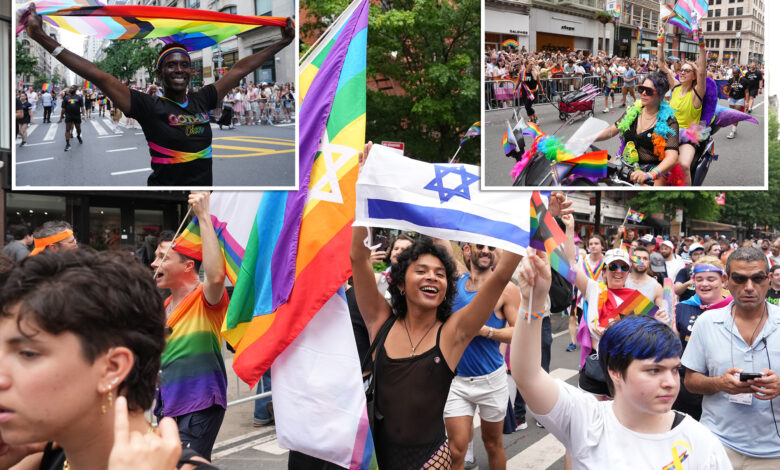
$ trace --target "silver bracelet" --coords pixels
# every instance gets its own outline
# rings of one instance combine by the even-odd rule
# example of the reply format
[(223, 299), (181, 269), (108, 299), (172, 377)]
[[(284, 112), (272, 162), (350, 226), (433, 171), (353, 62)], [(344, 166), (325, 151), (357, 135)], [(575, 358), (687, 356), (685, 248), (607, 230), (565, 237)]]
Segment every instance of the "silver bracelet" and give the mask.
[(56, 57), (64, 50), (64, 47), (60, 45), (57, 48), (56, 47), (52, 53), (53, 56)]

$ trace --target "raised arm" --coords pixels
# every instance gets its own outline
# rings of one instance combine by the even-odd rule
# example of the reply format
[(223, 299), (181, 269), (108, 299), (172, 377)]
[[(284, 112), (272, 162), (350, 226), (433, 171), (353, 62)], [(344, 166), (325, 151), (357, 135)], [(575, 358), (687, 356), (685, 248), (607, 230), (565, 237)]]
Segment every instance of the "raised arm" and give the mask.
[(353, 226), (351, 248), (350, 253), (354, 291), (357, 303), (364, 320), (371, 340), (375, 337), (378, 331), (392, 312), (389, 305), (378, 289), (370, 258), (371, 252), (369, 248), (365, 246), (364, 240), (368, 235), (368, 230), (364, 227)]
[[(80, 76), (92, 82), (110, 98), (116, 107), (126, 114), (130, 113), (130, 90), (116, 78), (111, 75), (100, 70), (95, 64), (64, 48), (54, 57), (66, 67)], [(30, 16), (27, 23), (26, 32), (30, 38), (36, 41), (48, 52), (53, 54), (61, 46), (55, 39), (49, 36), (43, 31), (41, 17), (36, 13), (35, 5), (30, 3)]]
[(670, 84), (670, 88), (674, 88), (675, 86), (679, 85), (679, 81), (675, 79), (674, 75), (666, 64), (666, 58), (664, 50), (665, 42), (665, 25), (661, 22), (659, 25), (658, 37), (657, 56), (659, 70), (667, 75)]
[(619, 131), (615, 124), (614, 124), (600, 132), (594, 141), (597, 142), (609, 139), (617, 135)]
[(511, 374), (529, 409), (536, 414), (546, 414), (550, 412), (558, 400), (559, 389), (555, 381), (541, 366), (541, 319), (532, 319), (529, 323), (525, 316), (527, 312), (530, 293), (533, 288), (533, 297), (532, 314), (544, 311), (551, 281), (551, 274), (549, 262), (544, 252), (531, 253), (529, 248), (529, 256), (523, 261), (519, 277), (521, 296), (521, 305), (516, 321), (510, 350)]
[(706, 64), (706, 51), (705, 42), (703, 38), (703, 33), (700, 29), (699, 34), (699, 54), (696, 60), (697, 72), (697, 79), (695, 87), (698, 95), (694, 94), (693, 99), (694, 107), (701, 107), (703, 103), (699, 97), (704, 97), (706, 90), (707, 67)]
[(288, 17), (286, 26), (282, 30), (282, 38), (277, 42), (262, 50), (239, 61), (219, 80), (214, 85), (217, 91), (217, 101), (221, 100), (231, 89), (239, 85), (242, 78), (251, 73), (258, 68), (264, 63), (273, 58), (275, 54), (282, 50), (294, 40), (295, 36), (295, 30), (291, 19)]
[(210, 192), (192, 192), (189, 196), (188, 201), (197, 217), (202, 241), (202, 265), (205, 276), (203, 290), (204, 296), (208, 303), (212, 305), (218, 304), (225, 292), (224, 284), (226, 273), (225, 262), (211, 218), (210, 209)]

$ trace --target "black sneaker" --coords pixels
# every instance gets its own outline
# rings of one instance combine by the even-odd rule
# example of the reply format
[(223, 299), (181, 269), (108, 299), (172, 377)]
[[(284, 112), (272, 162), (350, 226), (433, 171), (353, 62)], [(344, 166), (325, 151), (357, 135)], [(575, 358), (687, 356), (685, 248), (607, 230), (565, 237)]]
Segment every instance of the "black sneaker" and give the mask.
[(19, 148), (20, 147), (24, 146), (26, 142), (24, 141), (23, 141), (19, 144)]
[(64, 150), (65, 152), (66, 150), (66, 152), (70, 150), (71, 148), (70, 144), (66, 144), (66, 146)]
[(536, 426), (541, 429), (544, 429), (544, 425), (537, 421), (536, 422)]
[(80, 135), (78, 135), (77, 138), (80, 144), (83, 144), (83, 141)]

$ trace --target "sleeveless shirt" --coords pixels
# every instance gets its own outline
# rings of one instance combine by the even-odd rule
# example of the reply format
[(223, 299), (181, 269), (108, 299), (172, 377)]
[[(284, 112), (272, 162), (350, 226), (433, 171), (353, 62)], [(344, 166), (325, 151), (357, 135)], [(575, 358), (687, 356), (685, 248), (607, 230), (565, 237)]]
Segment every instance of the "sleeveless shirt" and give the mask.
[(625, 286), (626, 288), (638, 290), (640, 293), (649, 299), (654, 302), (655, 300), (655, 289), (658, 283), (652, 276), (648, 280), (641, 284), (637, 283), (629, 276), (626, 280)]
[[(447, 441), (444, 424), (443, 413), (450, 387), (454, 374), (448, 366), (440, 349), (441, 325), (437, 332), (436, 345), (424, 353), (408, 358), (388, 358), (383, 344), (379, 346), (376, 355), (376, 419), (374, 429), (378, 465), (383, 470), (399, 470), (420, 469)], [(391, 315), (390, 321), (395, 321), (395, 316)]]
[(698, 109), (694, 108), (693, 103), (694, 90), (692, 88), (684, 97), (681, 96), (682, 86), (678, 86), (673, 90), (671, 99), (669, 103), (670, 107), (674, 110), (676, 119), (680, 129), (684, 129), (688, 128), (690, 124), (701, 121), (702, 106), (700, 105)]
[[(504, 358), (499, 349), (500, 343), (495, 340), (479, 336), (473, 338), (465, 350), (457, 366), (457, 375), (463, 377), (483, 376), (496, 371), (504, 362)], [(463, 273), (459, 278), (456, 285), (456, 294), (453, 300), (453, 311), (457, 311), (470, 303), (478, 291), (471, 292), (466, 290), (466, 284), (471, 275)], [(505, 328), (506, 321), (498, 318), (494, 311), (484, 325), (497, 329)]]

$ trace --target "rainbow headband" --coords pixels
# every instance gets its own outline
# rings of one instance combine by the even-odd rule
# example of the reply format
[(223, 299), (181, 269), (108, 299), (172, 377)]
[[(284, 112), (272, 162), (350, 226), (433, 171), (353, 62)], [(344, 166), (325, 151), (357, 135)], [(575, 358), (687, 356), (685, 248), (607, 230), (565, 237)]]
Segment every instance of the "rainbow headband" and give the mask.
[(723, 274), (723, 270), (714, 265), (708, 264), (696, 264), (693, 269), (693, 274), (708, 272), (715, 272)]
[(160, 70), (164, 58), (173, 53), (181, 53), (187, 56), (191, 61), (189, 53), (184, 47), (176, 46), (163, 51), (159, 56), (156, 63), (156, 70)]
[(68, 238), (73, 235), (73, 231), (69, 229), (65, 230), (65, 231), (46, 237), (39, 239), (34, 239), (34, 248), (30, 255), (31, 256), (37, 255), (46, 249), (46, 247), (64, 240)]

